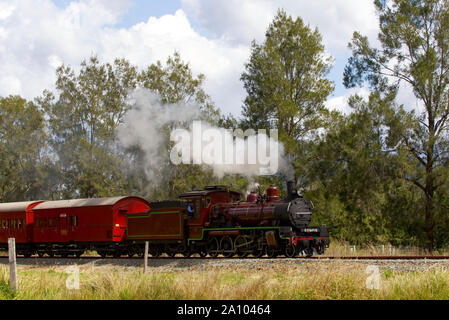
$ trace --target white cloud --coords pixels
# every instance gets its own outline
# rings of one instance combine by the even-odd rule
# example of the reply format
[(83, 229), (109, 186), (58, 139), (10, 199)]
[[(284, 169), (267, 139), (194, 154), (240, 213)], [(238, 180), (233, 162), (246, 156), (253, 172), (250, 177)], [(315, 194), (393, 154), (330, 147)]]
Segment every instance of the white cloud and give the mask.
[(177, 49), (183, 59), (189, 63), (195, 74), (202, 73), (206, 75), (205, 89), (211, 96), (216, 105), (224, 111), (239, 115), (245, 94), (240, 77), (250, 53), (250, 41), (254, 38), (262, 42), (266, 30), (278, 7), (284, 7), (288, 14), (301, 17), (313, 26), (317, 26), (324, 37), (327, 51), (335, 57), (347, 53), (346, 45), (355, 29), (371, 36), (376, 28), (371, 0), (322, 0), (318, 1), (292, 0), (241, 0), (182, 0), (182, 8), (172, 15), (166, 15), (159, 18), (152, 17), (129, 28), (119, 28), (115, 27), (129, 7), (132, 0), (83, 0), (73, 1), (65, 8), (59, 8), (50, 0), (0, 0), (0, 95), (19, 94), (31, 99), (41, 94), (43, 89), (52, 89), (55, 81), (55, 68), (62, 63), (77, 67), (83, 59), (96, 53), (102, 61), (111, 61), (117, 57), (123, 57), (142, 68), (158, 60), (163, 61)]
[(313, 27), (317, 27), (322, 35), (325, 44), (334, 56), (345, 50), (348, 43), (351, 39), (353, 32), (357, 30), (370, 37), (375, 39), (378, 28), (378, 22), (372, 0), (360, 0), (356, 1), (340, 0), (316, 0), (312, 1), (306, 0), (247, 0), (243, 1), (235, 0), (182, 0), (183, 8), (188, 14), (198, 22), (200, 30), (207, 34), (237, 42), (247, 44), (252, 40), (262, 41), (266, 30), (279, 8), (283, 8), (288, 14), (294, 17), (298, 16)]
[(1, 14), (4, 19), (0, 21), (0, 95), (20, 94), (30, 99), (40, 95), (43, 89), (53, 89), (55, 78), (55, 68), (63, 62), (70, 65), (79, 66), (81, 60), (95, 53), (102, 61), (111, 61), (118, 57), (124, 57), (141, 68), (159, 60), (164, 61), (177, 49), (185, 61), (189, 62), (195, 74), (202, 73), (206, 75), (206, 89), (218, 106), (229, 112), (239, 113), (243, 91), (239, 78), (243, 65), (249, 54), (248, 46), (231, 46), (219, 39), (210, 40), (199, 34), (192, 28), (188, 19), (182, 10), (178, 10), (175, 15), (166, 15), (159, 18), (150, 17), (148, 21), (139, 23), (127, 29), (112, 27), (126, 8), (128, 1), (102, 1), (84, 0), (73, 2), (64, 9), (57, 8), (50, 0), (33, 1), (29, 0), (16, 0), (11, 3), (12, 7), (8, 10), (11, 14)]
[(4, 20), (10, 16), (13, 12), (15, 8), (11, 4), (6, 2), (7, 1), (2, 1), (4, 2), (0, 2), (0, 20)]
[(351, 113), (352, 112), (352, 108), (350, 107), (348, 103), (348, 99), (352, 96), (357, 94), (365, 99), (368, 99), (370, 94), (368, 90), (364, 88), (351, 88), (353, 89), (348, 89), (345, 95), (332, 98), (328, 99), (328, 100), (325, 105), (329, 110), (333, 110), (341, 112), (347, 115)]

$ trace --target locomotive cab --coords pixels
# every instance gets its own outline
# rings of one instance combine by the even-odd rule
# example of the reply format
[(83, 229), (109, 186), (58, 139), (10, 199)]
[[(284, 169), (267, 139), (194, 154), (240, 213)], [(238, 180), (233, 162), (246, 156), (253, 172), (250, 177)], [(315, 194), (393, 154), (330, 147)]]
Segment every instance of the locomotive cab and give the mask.
[(240, 193), (231, 190), (225, 186), (209, 186), (202, 190), (197, 190), (184, 193), (179, 196), (180, 199), (186, 201), (187, 205), (188, 218), (187, 225), (189, 232), (189, 238), (201, 238), (202, 236), (203, 227), (207, 227), (208, 225), (210, 211), (213, 205), (221, 203), (228, 203), (239, 202), (241, 197)]

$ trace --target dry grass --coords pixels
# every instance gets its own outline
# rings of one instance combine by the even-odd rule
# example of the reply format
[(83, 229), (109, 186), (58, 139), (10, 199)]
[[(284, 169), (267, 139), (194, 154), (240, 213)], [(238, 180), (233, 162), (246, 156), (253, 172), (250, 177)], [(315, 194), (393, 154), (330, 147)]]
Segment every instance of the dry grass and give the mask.
[(375, 245), (369, 244), (362, 247), (353, 245), (345, 242), (335, 240), (331, 240), (330, 247), (326, 251), (325, 255), (334, 257), (355, 256), (449, 256), (449, 248), (445, 249), (436, 250), (432, 252), (422, 248), (416, 247), (397, 247), (389, 245)]
[(15, 293), (10, 292), (8, 283), (9, 275), (7, 267), (0, 265), (0, 299), (38, 299), (42, 300), (71, 299), (154, 300), (225, 300), (229, 299), (246, 300), (265, 300), (356, 299), (449, 299), (449, 271), (435, 268), (422, 272), (394, 272), (386, 269), (380, 273), (381, 285), (380, 290), (369, 290), (366, 286), (366, 266), (335, 263), (329, 264), (313, 263), (295, 267), (279, 267), (256, 271), (246, 268), (226, 268), (173, 272), (163, 272), (154, 270), (147, 274), (142, 274), (138, 268), (103, 267), (80, 267), (80, 290), (69, 290), (65, 287), (68, 276), (63, 267), (41, 268), (19, 268), (19, 291)]

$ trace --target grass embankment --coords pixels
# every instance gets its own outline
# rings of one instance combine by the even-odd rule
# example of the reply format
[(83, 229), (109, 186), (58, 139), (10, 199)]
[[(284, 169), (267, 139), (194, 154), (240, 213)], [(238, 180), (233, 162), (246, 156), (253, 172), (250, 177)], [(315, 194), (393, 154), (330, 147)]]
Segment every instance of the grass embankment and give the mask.
[(430, 252), (425, 249), (417, 247), (396, 247), (389, 245), (373, 245), (357, 246), (344, 242), (331, 239), (330, 247), (326, 249), (325, 256), (334, 257), (359, 256), (449, 256), (449, 248), (436, 250)]
[(380, 272), (380, 290), (367, 290), (366, 283), (367, 277), (366, 266), (354, 264), (341, 264), (335, 263), (323, 265), (317, 263), (290, 268), (279, 267), (268, 270), (254, 270), (242, 268), (227, 268), (173, 272), (152, 271), (143, 275), (138, 268), (124, 269), (117, 267), (80, 267), (80, 290), (67, 290), (66, 281), (69, 276), (61, 267), (24, 269), (19, 268), (19, 291), (13, 294), (9, 289), (9, 274), (7, 266), (0, 266), (0, 299), (40, 299), (44, 300), (61, 299), (149, 299), (164, 300), (185, 299), (189, 300), (264, 299), (286, 300), (327, 299), (449, 299), (449, 271), (440, 268), (419, 272), (395, 272), (387, 269)]

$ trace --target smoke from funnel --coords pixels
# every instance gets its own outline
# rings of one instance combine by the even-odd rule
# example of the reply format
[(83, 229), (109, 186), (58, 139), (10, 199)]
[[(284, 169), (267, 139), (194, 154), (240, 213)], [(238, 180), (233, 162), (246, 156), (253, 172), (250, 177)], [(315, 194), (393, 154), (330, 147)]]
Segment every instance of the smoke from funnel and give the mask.
[[(198, 132), (195, 126), (196, 120), (201, 119), (201, 109), (198, 105), (182, 103), (172, 104), (162, 103), (158, 95), (146, 89), (137, 89), (129, 95), (132, 107), (124, 117), (124, 122), (118, 127), (116, 134), (120, 145), (125, 148), (138, 148), (144, 153), (144, 168), (147, 178), (154, 184), (161, 183), (167, 176), (163, 169), (169, 167), (170, 161), (174, 165), (173, 157), (183, 159), (185, 164), (202, 164), (211, 168), (216, 176), (220, 178), (227, 174), (237, 174), (249, 177), (263, 175), (264, 167), (260, 164), (249, 161), (254, 154), (251, 150), (251, 137), (242, 137), (222, 128), (217, 127), (203, 121), (201, 123), (201, 141), (193, 141)], [(279, 173), (291, 180), (294, 176), (294, 170), (290, 159), (285, 155), (284, 146), (273, 137), (261, 134), (260, 139), (265, 141), (262, 145), (269, 146), (276, 145), (278, 149), (276, 160), (277, 165), (275, 172), (268, 170), (269, 175)], [(176, 132), (181, 132), (185, 136), (190, 136), (189, 145), (184, 144), (181, 148), (177, 148), (176, 141), (171, 140)], [(234, 162), (229, 163), (225, 160), (230, 160), (231, 149)], [(199, 148), (202, 152), (198, 155), (195, 159), (195, 153)], [(220, 158), (224, 161), (208, 161), (212, 159)], [(234, 160), (240, 158), (239, 164)], [(197, 161), (199, 156), (203, 161)]]

